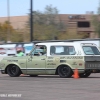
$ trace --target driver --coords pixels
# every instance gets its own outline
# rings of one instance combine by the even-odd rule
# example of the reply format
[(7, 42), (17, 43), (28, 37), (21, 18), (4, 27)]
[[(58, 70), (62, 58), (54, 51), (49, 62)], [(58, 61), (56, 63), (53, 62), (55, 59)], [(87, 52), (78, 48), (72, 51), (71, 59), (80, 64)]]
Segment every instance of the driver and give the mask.
[(24, 54), (21, 49), (17, 49), (17, 55), (18, 57), (23, 56), (24, 56)]

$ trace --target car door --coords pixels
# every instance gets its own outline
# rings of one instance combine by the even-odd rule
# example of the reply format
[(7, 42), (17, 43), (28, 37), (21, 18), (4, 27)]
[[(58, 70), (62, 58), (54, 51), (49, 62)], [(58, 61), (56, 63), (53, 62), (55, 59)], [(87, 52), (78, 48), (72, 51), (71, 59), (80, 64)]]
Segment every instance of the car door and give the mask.
[(45, 68), (46, 70), (46, 56), (44, 55), (40, 56), (29, 56), (27, 60), (27, 69), (26, 67), (27, 71), (27, 74), (39, 74), (37, 75), (41, 74), (39, 75), (44, 74), (46, 73)]

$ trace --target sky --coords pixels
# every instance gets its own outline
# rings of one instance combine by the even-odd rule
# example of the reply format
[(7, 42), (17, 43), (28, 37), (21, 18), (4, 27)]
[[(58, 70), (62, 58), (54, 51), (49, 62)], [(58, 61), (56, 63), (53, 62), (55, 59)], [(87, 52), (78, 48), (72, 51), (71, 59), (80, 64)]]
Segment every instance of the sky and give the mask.
[[(57, 8), (59, 10), (59, 14), (86, 14), (86, 11), (94, 11), (94, 13), (97, 13), (97, 9), (99, 5), (99, 0), (33, 0), (33, 10), (35, 11), (39, 10), (39, 11), (43, 12), (47, 4), (48, 5), (52, 5), (52, 6)], [(9, 8), (10, 6), (9, 12), (10, 16), (19, 16), (28, 15), (29, 12), (30, 14), (30, 0), (8, 0), (9, 2)], [(7, 0), (0, 0), (0, 17), (4, 17), (8, 16), (7, 4)]]

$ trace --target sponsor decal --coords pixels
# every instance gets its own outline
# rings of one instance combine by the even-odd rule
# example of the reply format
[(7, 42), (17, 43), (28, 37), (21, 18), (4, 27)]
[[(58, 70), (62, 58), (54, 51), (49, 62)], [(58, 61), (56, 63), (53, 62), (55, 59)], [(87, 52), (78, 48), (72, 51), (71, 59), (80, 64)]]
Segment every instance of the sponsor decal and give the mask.
[(66, 59), (66, 57), (60, 57), (60, 59)]
[(71, 56), (67, 57), (60, 57), (60, 59), (83, 59), (83, 57), (81, 56)]
[(77, 65), (77, 63), (75, 62), (73, 62), (72, 65)]
[(53, 59), (55, 57), (48, 57), (48, 59)]
[(54, 63), (49, 63), (46, 65), (57, 65)]
[(53, 59), (55, 57), (48, 57), (48, 59)]
[(47, 62), (53, 62), (53, 60), (47, 60)]
[(64, 60), (60, 60), (60, 63), (66, 63), (68, 61)]
[(6, 60), (9, 62), (18, 62), (18, 60)]

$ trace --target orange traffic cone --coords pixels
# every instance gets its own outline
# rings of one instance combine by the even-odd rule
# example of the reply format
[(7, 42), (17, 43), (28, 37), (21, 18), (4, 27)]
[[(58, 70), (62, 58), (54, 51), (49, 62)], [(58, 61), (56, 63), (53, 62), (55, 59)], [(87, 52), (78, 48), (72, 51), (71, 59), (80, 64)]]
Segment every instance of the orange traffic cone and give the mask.
[(80, 78), (79, 77), (78, 69), (76, 69), (75, 68), (73, 77), (76, 79)]

